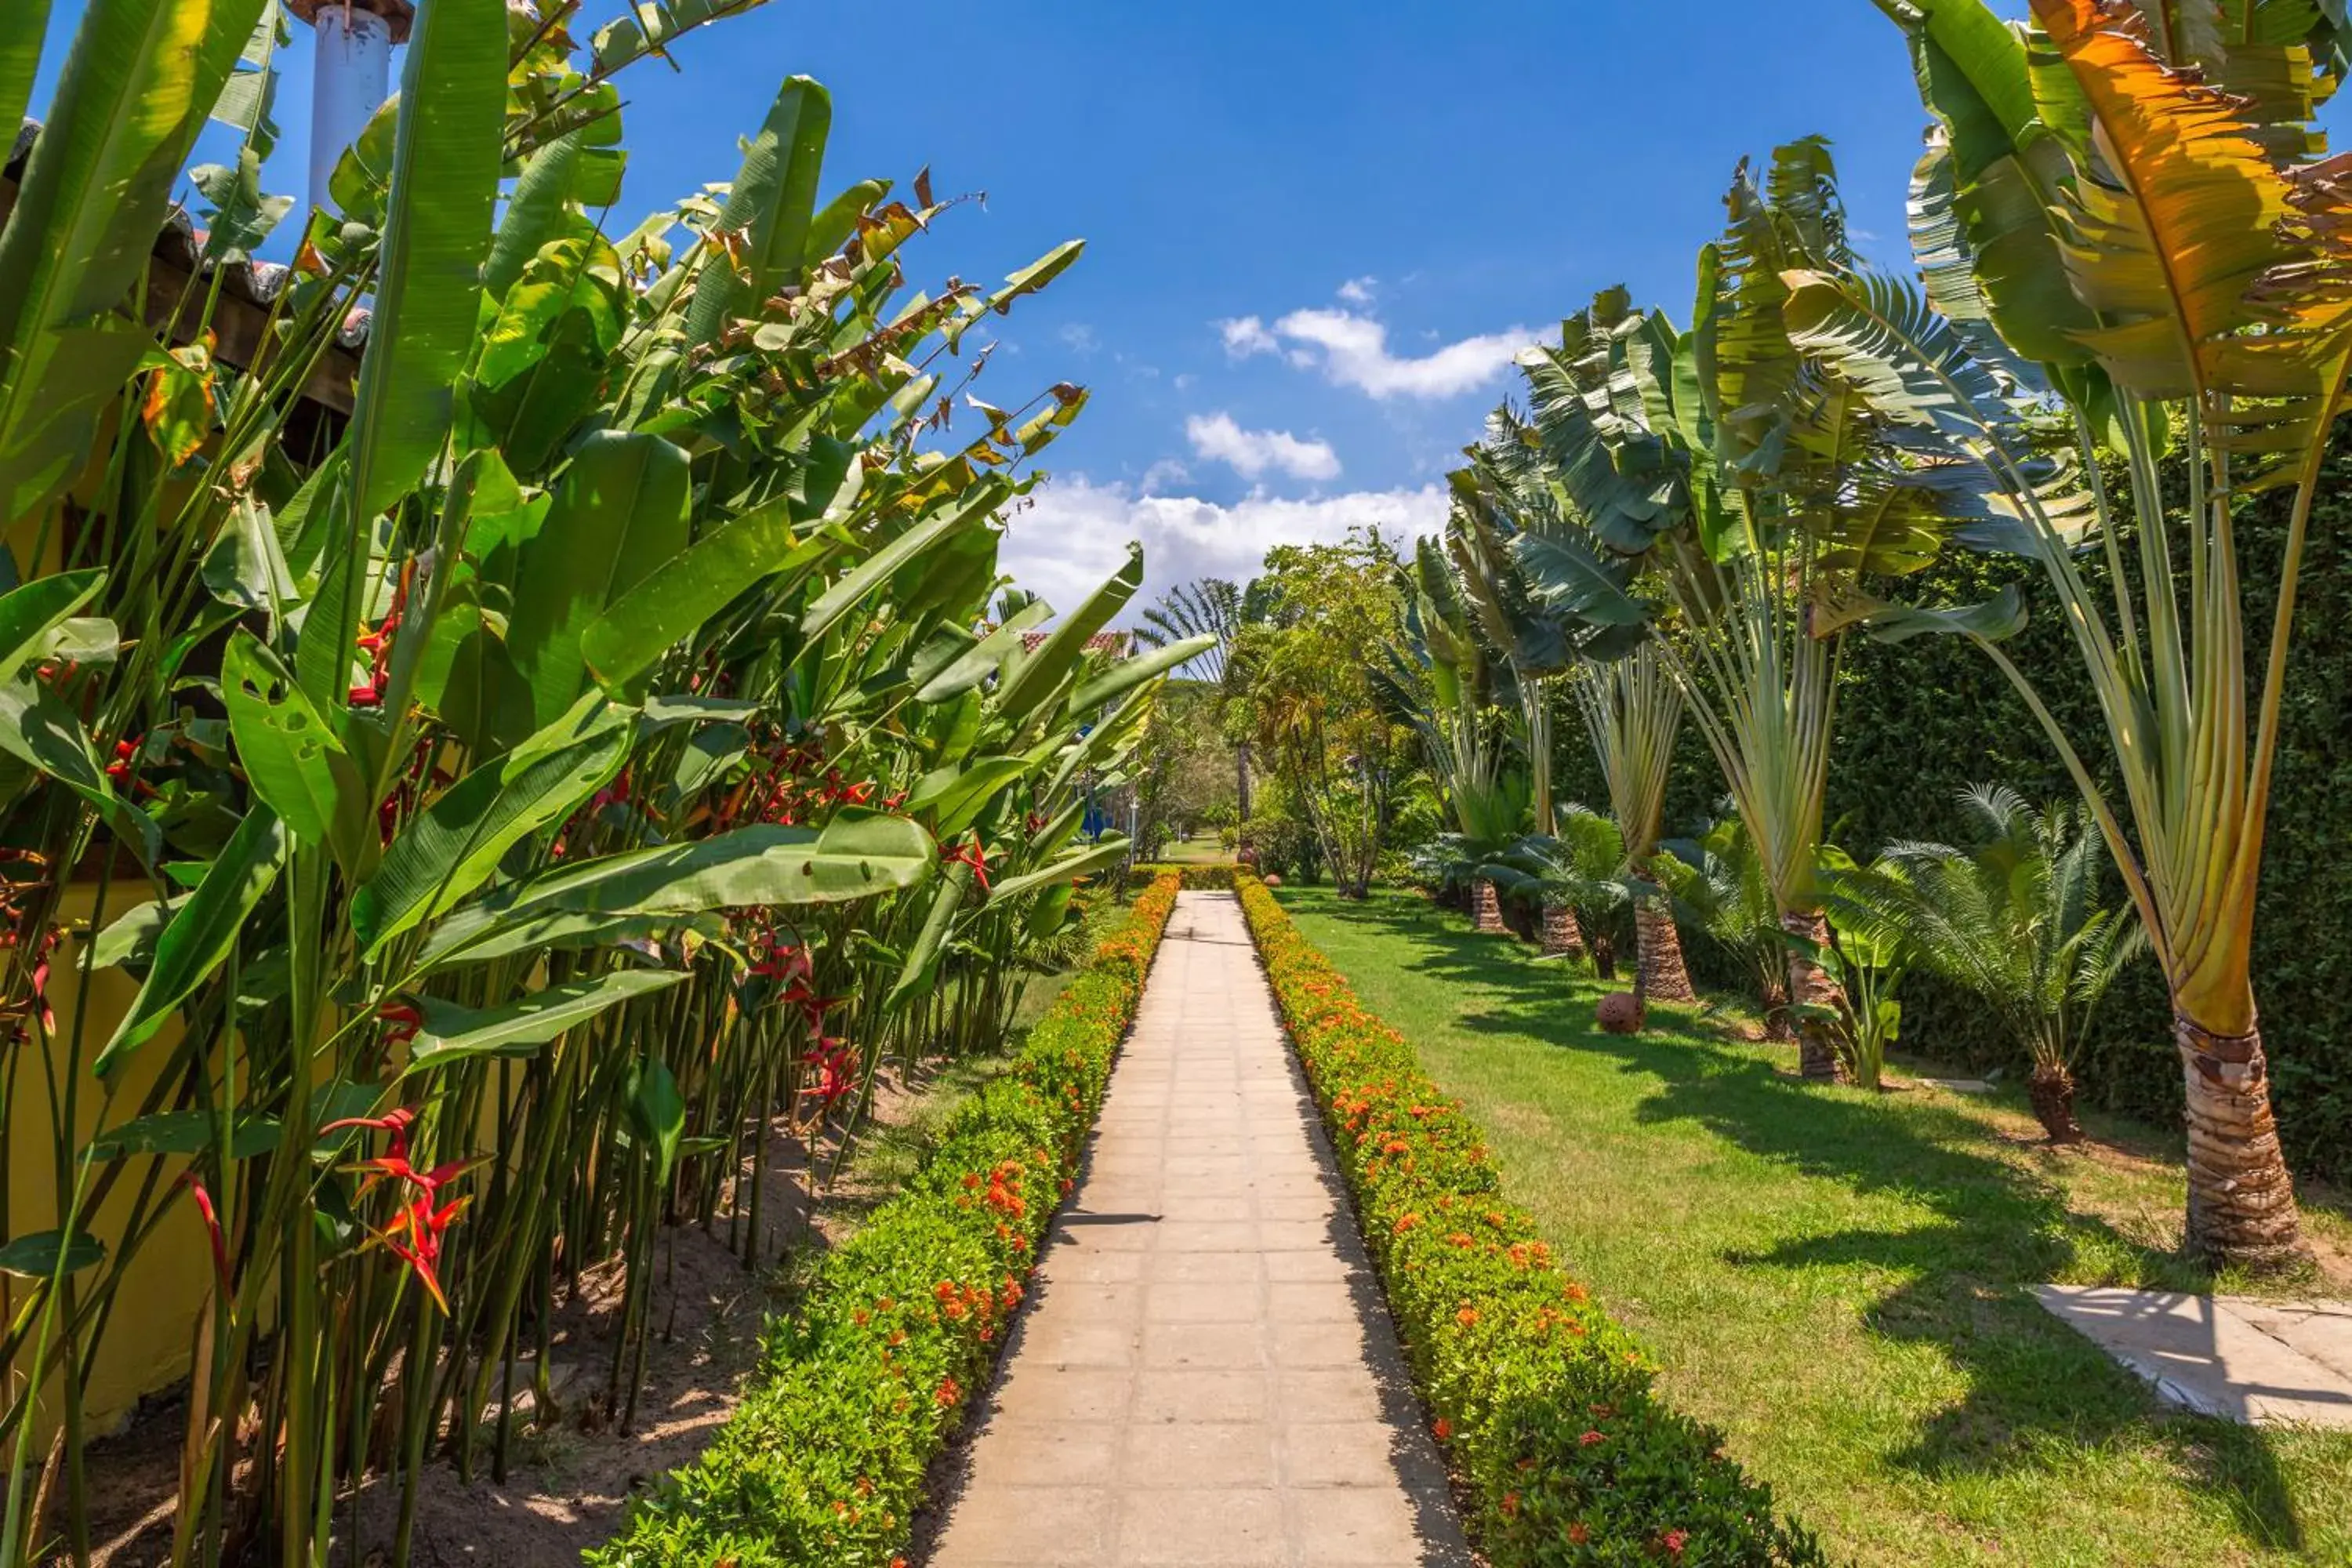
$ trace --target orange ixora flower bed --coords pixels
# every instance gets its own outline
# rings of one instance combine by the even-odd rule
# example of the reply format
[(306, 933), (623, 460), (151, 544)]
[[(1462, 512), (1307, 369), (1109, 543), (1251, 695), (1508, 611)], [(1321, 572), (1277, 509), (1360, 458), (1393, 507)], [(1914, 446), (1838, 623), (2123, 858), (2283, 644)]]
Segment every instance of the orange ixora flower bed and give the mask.
[(1728, 1568), (1795, 1568), (1826, 1562), (1809, 1532), (1776, 1515), (1770, 1491), (1721, 1453), (1717, 1433), (1665, 1407), (1652, 1392), (1653, 1363), (1561, 1268), (1528, 1214), (1505, 1200), (1481, 1131), (1423, 1071), (1409, 1043), (1366, 1008), (1260, 881), (1243, 875), (1238, 891), (1286, 1026), (1321, 1109), (1437, 1437), (1467, 1488), (1475, 1533), (1495, 1568), (1656, 1563)]
[(961, 1420), (974, 1390), (984, 1388), (1034, 1263), (1035, 1249), (1069, 1184), (1180, 887), (1173, 874), (1157, 878), (1030, 1035), (1013, 1068), (957, 1111), (924, 1169), (828, 1258), (801, 1309), (770, 1326), (763, 1366), (719, 1438), (696, 1462), (666, 1479), (615, 1540), (588, 1555), (601, 1568), (734, 1564), (736, 1568), (887, 1568), (905, 1547), (927, 1467)]

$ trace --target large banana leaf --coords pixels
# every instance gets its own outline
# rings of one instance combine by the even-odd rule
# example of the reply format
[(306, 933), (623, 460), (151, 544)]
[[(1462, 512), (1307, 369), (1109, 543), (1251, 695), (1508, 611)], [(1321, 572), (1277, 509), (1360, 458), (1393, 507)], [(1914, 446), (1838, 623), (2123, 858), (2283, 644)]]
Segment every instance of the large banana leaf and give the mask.
[(439, 998), (425, 998), (420, 1005), (424, 1026), (412, 1042), (408, 1073), (435, 1069), (457, 1060), (484, 1056), (527, 1057), (576, 1026), (624, 1002), (670, 988), (690, 977), (691, 970), (624, 969), (586, 979), (545, 986), (513, 1003), (488, 1009), (473, 1009)]
[(250, 633), (239, 627), (223, 656), (221, 685), (238, 757), (255, 794), (278, 815), (297, 844), (331, 846), (347, 877), (362, 877), (372, 868), (377, 842), (374, 805), (348, 752), (332, 728), (278, 659)]
[(2349, 308), (2331, 286), (2300, 300), (2284, 287), (2261, 287), (2318, 260), (2314, 249), (2287, 233), (2294, 208), (2288, 182), (2252, 139), (2236, 102), (2168, 68), (2137, 38), (2118, 29), (2093, 0), (2034, 0), (2034, 11), (2082, 89), (2112, 174), (2088, 174), (2076, 184), (2073, 239), (2063, 250), (2075, 295), (2109, 322), (2078, 334), (2117, 384), (2151, 398), (2223, 395), (2305, 399), (2279, 412), (2268, 445), (2295, 445), (2329, 407), (2318, 400), (2321, 360), (2340, 352)]
[(579, 649), (589, 669), (608, 692), (617, 696), (666, 653), (739, 596), (753, 589), (771, 575), (798, 567), (806, 572), (835, 546), (823, 538), (801, 544), (793, 529), (786, 502), (781, 499), (732, 519), (653, 570), (582, 631)]
[(345, 444), (350, 479), (340, 559), (345, 569), (327, 579), (334, 592), (314, 605), (298, 652), (298, 674), (315, 705), (331, 710), (348, 701), (347, 663), (365, 592), (363, 549), (374, 519), (411, 487), (441, 450), (452, 427), (457, 384), (473, 353), (480, 310), (482, 264), (489, 244), (500, 174), (508, 56), (507, 13), (500, 0), (435, 0), (422, 8), (408, 48), (399, 104), (387, 216), (380, 247), (369, 351), (363, 360)]
[(584, 441), (562, 476), (551, 509), (516, 552), (512, 578), (513, 605), (506, 643), (531, 690), (535, 722), (542, 727), (560, 719), (589, 684), (582, 638), (589, 627), (634, 588), (687, 549), (690, 479), (688, 458), (679, 447), (657, 437), (635, 432), (604, 432)]
[(156, 941), (154, 960), (139, 994), (97, 1059), (96, 1071), (104, 1075), (163, 1026), (173, 1011), (226, 961), (247, 919), (278, 881), (289, 843), (282, 824), (265, 805), (253, 805), (184, 904), (173, 916)]
[(0, 10), (0, 128), (18, 126), (27, 109), (41, 53), (52, 0), (15, 0)]
[(424, 963), (437, 963), (496, 936), (509, 923), (561, 912), (683, 917), (713, 910), (840, 902), (914, 886), (929, 875), (937, 860), (936, 844), (919, 826), (906, 818), (848, 813), (819, 830), (766, 826), (740, 828), (688, 844), (614, 855), (509, 885), (444, 920), (425, 950)]
[(612, 721), (565, 744), (496, 759), (473, 770), (404, 828), (386, 851), (377, 875), (356, 893), (351, 912), (353, 934), (370, 959), (403, 931), (455, 907), (487, 880), (509, 848), (527, 837), (563, 818), (617, 773), (627, 754), (632, 727)]
[(1130, 543), (1127, 562), (1074, 613), (1063, 620), (1035, 652), (1019, 660), (998, 697), (1002, 712), (1017, 725), (1057, 689), (1085, 654), (1088, 644), (1140, 587), (1144, 568), (1141, 546)]
[[(153, 338), (121, 310), (168, 214), (173, 184), (262, 8), (263, 0), (90, 0), (0, 242), (0, 517), (24, 519), (66, 483), (87, 458), (98, 418), (134, 372)], [(0, 110), (16, 105), (0, 125), (12, 133), (24, 107), (19, 86), (37, 63), (47, 4), (8, 0), (9, 17), (0, 23)]]
[(1220, 643), (1215, 633), (1204, 633), (1119, 660), (1102, 674), (1078, 687), (1070, 702), (1071, 712), (1081, 715), (1121, 697), (1133, 689), (1181, 666)]
[(730, 188), (718, 225), (719, 232), (740, 237), (745, 268), (739, 273), (730, 249), (713, 246), (698, 285), (688, 320), (688, 340), (696, 345), (716, 342), (730, 321), (795, 279), (803, 261), (817, 195), (831, 112), (829, 93), (811, 79), (795, 76), (783, 84), (760, 132), (746, 144), (744, 161)]
[(901, 567), (958, 530), (968, 529), (1012, 497), (1011, 483), (994, 479), (978, 487), (972, 497), (962, 505), (936, 512), (887, 542), (826, 590), (803, 615), (800, 634), (811, 642), (821, 637), (849, 611), (885, 585)]
[(107, 580), (107, 572), (98, 567), (40, 577), (0, 595), (0, 680), (14, 680), (27, 662), (41, 656), (52, 633), (98, 595)]
[(1120, 864), (1131, 851), (1131, 843), (1123, 837), (1118, 837), (1068, 856), (1037, 870), (1006, 879), (992, 888), (990, 904), (1000, 904), (1038, 889), (1067, 881)]

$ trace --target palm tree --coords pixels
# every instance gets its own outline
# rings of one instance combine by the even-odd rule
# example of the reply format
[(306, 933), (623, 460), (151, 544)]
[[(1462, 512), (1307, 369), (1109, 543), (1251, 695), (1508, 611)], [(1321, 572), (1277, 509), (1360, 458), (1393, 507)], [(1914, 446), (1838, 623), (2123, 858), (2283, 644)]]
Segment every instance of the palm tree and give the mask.
[(1837, 1077), (1841, 1056), (1830, 1019), (1843, 1005), (1833, 980), (1812, 957), (1830, 942), (1815, 881), (1839, 658), (1855, 580), (1924, 567), (1950, 497), (1914, 471), (1889, 439), (1892, 423), (1792, 338), (1784, 321), (1790, 271), (1805, 268), (1842, 278), (1853, 267), (1826, 145), (1812, 139), (1778, 148), (1760, 182), (1743, 163), (1727, 196), (1729, 227), (1701, 252), (1698, 314), (1686, 334), (1610, 289), (1565, 326), (1561, 342), (1524, 357), (1533, 399), (1533, 443), (1601, 546), (1524, 538), (1517, 551), (1531, 581), (1564, 606), (1622, 616), (1628, 606), (1596, 571), (1614, 552), (1641, 556), (1647, 586), (1668, 605), (1657, 617), (1663, 658), (1725, 777), (1784, 928), (1801, 1070), (1810, 1078)]
[(1638, 969), (1643, 996), (1685, 1002), (1696, 1000), (1670, 904), (1658, 885), (1652, 865), (1661, 835), (1665, 794), (1683, 710), (1683, 697), (1654, 643), (1645, 642), (1629, 655), (1609, 663), (1586, 663), (1570, 679), (1606, 784), (1624, 856), (1619, 872), (1632, 880)]
[[(2121, 809), (2014, 663), (1985, 645), (2032, 709), (2078, 785), (2119, 870), (2169, 987), (2188, 1109), (2188, 1244), (2211, 1260), (2265, 1268), (2304, 1257), (2298, 1210), (2275, 1131), (2252, 972), (2252, 934), (2300, 568), (2329, 434), (2352, 368), (2352, 310), (2341, 284), (2352, 258), (2352, 189), (2316, 154), (2315, 104), (2342, 72), (2328, 7), (2204, 6), (2192, 0), (2033, 0), (2034, 26), (2021, 37), (1979, 0), (1880, 0), (1912, 37), (1922, 94), (1937, 123), (1914, 184), (1913, 240), (1928, 296), (1879, 279), (1795, 279), (1787, 314), (1792, 334), (1864, 388), (1880, 416), (1903, 424), (1919, 460), (1966, 474), (1990, 495), (1985, 542), (2041, 562), (2105, 717)], [(2252, 491), (2288, 487), (2292, 500), (2274, 603), (2247, 602), (2232, 516)], [(2038, 410), (2053, 405), (2071, 420), (2074, 460), (2062, 468), (2042, 459)], [(2128, 499), (2109, 496), (2098, 462), (2118, 447)], [(2095, 585), (2077, 561), (2086, 531), (2102, 554), (2107, 583)], [(2271, 626), (2258, 676), (2246, 668), (2265, 610)]]
[[(1176, 585), (1143, 613), (1133, 633), (1138, 644), (1155, 649), (1205, 635), (1214, 637), (1214, 643), (1177, 672), (1181, 678), (1197, 679), (1216, 689), (1221, 702), (1233, 697), (1237, 672), (1230, 658), (1233, 644), (1245, 621), (1246, 593), (1226, 579), (1208, 577)], [(1243, 825), (1248, 822), (1251, 809), (1249, 740), (1244, 736), (1235, 740), (1236, 815)]]
[(1979, 785), (1960, 792), (1959, 802), (1979, 833), (1965, 849), (1929, 842), (1890, 845), (1885, 858), (1908, 871), (1907, 877), (1845, 882), (1838, 888), (1838, 900), (1900, 932), (1928, 967), (1984, 1002), (2033, 1063), (2028, 1084), (2034, 1111), (2053, 1142), (2076, 1142), (2083, 1135), (2074, 1115), (2072, 1062), (2098, 1003), (2124, 967), (2147, 947), (2147, 934), (2129, 910), (2100, 905), (2104, 848), (2090, 811), (2075, 804), (2036, 810), (2008, 787)]
[(1420, 735), (1424, 756), (1459, 833), (1441, 850), (1440, 862), (1458, 861), (1469, 879), (1473, 920), (1480, 931), (1493, 934), (1506, 930), (1493, 882), (1482, 868), (1523, 829), (1529, 803), (1528, 773), (1513, 764), (1503, 717), (1494, 700), (1496, 671), (1470, 619), (1462, 585), (1435, 540), (1418, 539), (1412, 564), (1398, 571), (1398, 589), (1404, 606), (1403, 638), (1391, 652), (1392, 668), (1376, 673), (1388, 701)]
[(1787, 949), (1763, 864), (1736, 812), (1711, 825), (1696, 838), (1667, 841), (1653, 865), (1681, 918), (1690, 922), (1749, 972), (1768, 1038), (1790, 1038)]
[[(1545, 956), (1578, 957), (1590, 946), (1597, 974), (1605, 981), (1615, 976), (1615, 947), (1607, 933), (1609, 916), (1633, 900), (1634, 887), (1624, 878), (1625, 845), (1617, 825), (1609, 818), (1571, 802), (1560, 806), (1554, 835), (1531, 834), (1516, 840), (1483, 869), (1483, 874), (1504, 892), (1536, 902), (1543, 910)], [(1645, 1002), (1645, 977), (1637, 966), (1635, 994)]]

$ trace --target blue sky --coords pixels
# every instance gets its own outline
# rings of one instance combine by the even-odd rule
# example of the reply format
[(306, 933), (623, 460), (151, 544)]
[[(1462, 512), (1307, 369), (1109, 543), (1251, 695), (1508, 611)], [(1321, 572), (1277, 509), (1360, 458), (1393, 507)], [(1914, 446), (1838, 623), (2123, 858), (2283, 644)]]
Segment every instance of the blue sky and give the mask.
[[(1071, 236), (1089, 245), (1080, 266), (1006, 320), (979, 395), (1007, 405), (1061, 378), (1093, 388), (1087, 414), (1048, 455), (1055, 481), (1013, 523), (1006, 558), (1024, 581), (1067, 605), (1118, 562), (1129, 537), (1145, 539), (1153, 590), (1202, 573), (1244, 576), (1271, 542), (1337, 537), (1357, 521), (1427, 531), (1443, 516), (1436, 486), (1510, 382), (1509, 353), (1615, 281), (1686, 320), (1694, 250), (1719, 224), (1721, 191), (1738, 159), (1806, 132), (1832, 136), (1864, 248), (1900, 262), (1903, 193), (1922, 121), (1900, 36), (1870, 0), (1467, 0), (1386, 4), (999, 0), (985, 8), (913, 0), (881, 8), (774, 1), (681, 46), (677, 74), (649, 61), (626, 75), (627, 222), (734, 172), (737, 149), (788, 73), (816, 76), (835, 95), (828, 184), (932, 169), (938, 192), (986, 190), (909, 254), (917, 277), (992, 279)], [(298, 26), (279, 104), (286, 145), (268, 171), (271, 188), (299, 193), (308, 129), (308, 32)], [(60, 0), (46, 72), (53, 74), (80, 5)], [(619, 0), (588, 0), (592, 19), (617, 12)]]

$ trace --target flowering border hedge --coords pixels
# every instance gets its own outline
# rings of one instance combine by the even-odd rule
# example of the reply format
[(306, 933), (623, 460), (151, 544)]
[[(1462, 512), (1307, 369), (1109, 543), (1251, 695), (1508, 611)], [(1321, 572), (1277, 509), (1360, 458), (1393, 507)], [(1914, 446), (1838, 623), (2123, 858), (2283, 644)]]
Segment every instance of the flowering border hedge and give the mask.
[(1171, 863), (1138, 863), (1131, 873), (1139, 878), (1156, 879), (1166, 876), (1175, 876), (1181, 879), (1181, 886), (1187, 890), (1231, 890), (1234, 888), (1237, 867), (1228, 864), (1181, 865)]
[(732, 1564), (734, 1568), (877, 1568), (898, 1563), (928, 1468), (992, 1369), (1044, 1233), (1071, 1182), (1180, 887), (1176, 876), (1158, 877), (1028, 1037), (1012, 1070), (956, 1111), (926, 1166), (827, 1258), (808, 1298), (793, 1314), (770, 1323), (761, 1365), (742, 1403), (711, 1447), (637, 1504), (619, 1537), (585, 1555), (598, 1568)]
[(1635, 1341), (1558, 1267), (1528, 1213), (1505, 1201), (1480, 1129), (1423, 1071), (1408, 1041), (1364, 1008), (1335, 968), (1306, 939), (1260, 880), (1239, 878), (1239, 894), (1283, 1016), (1326, 1121), (1435, 1432), (1467, 1486), (1476, 1536), (1495, 1568), (1656, 1563), (1721, 1568), (1787, 1568), (1827, 1563), (1810, 1533), (1775, 1516), (1770, 1491), (1720, 1452), (1718, 1433), (1664, 1407), (1651, 1389), (1654, 1369)]

